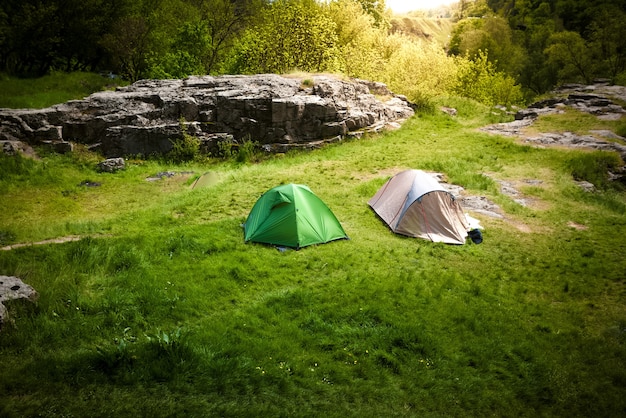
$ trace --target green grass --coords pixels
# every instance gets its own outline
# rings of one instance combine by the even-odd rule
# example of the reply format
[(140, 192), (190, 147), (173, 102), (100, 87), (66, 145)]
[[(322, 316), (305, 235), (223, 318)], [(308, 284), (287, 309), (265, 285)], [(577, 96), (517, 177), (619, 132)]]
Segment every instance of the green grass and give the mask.
[(118, 79), (114, 80), (94, 73), (87, 73), (75, 72), (70, 74), (58, 73), (35, 79), (21, 79), (0, 74), (0, 108), (43, 108), (75, 99), (81, 99), (96, 91), (115, 87), (124, 82)]
[[(95, 171), (96, 157), (84, 152), (68, 156), (47, 155), (40, 161), (0, 157), (0, 213), (0, 238), (11, 243), (35, 241), (66, 235), (84, 235), (80, 241), (0, 251), (0, 274), (18, 276), (39, 290), (38, 303), (8, 302), (12, 321), (0, 332), (0, 416), (331, 416), (429, 416), (622, 416), (626, 411), (626, 302), (623, 233), (626, 228), (626, 194), (612, 185), (592, 194), (581, 192), (573, 181), (575, 169), (592, 178), (607, 160), (605, 153), (531, 148), (504, 137), (486, 135), (475, 128), (499, 119), (475, 103), (446, 98), (460, 115), (426, 114), (413, 117), (400, 130), (305, 153), (293, 153), (248, 165), (230, 161), (179, 165), (156, 161), (129, 160), (127, 170), (114, 174)], [(500, 204), (506, 215), (503, 220), (474, 214), (485, 228), (481, 245), (448, 246), (391, 234), (365, 203), (389, 176), (407, 167), (442, 171), (450, 181)], [(269, 246), (244, 243), (241, 225), (258, 197), (269, 188), (284, 182), (306, 183), (334, 212), (351, 239), (282, 253)], [(495, 179), (513, 181), (538, 178), (542, 183), (521, 188), (537, 204), (524, 208), (500, 192)], [(206, 189), (189, 189), (194, 173), (148, 183), (146, 178), (164, 170), (219, 173), (220, 182)], [(102, 184), (92, 188), (79, 185), (85, 180)]]

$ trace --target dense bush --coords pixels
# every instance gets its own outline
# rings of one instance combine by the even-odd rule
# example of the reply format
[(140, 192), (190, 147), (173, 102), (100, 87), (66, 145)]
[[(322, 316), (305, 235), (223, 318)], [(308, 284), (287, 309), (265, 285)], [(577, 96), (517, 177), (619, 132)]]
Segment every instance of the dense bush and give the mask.
[(298, 1), (278, 0), (262, 11), (259, 22), (248, 29), (239, 40), (233, 54), (229, 72), (249, 74), (254, 73), (285, 73), (295, 69), (313, 72), (334, 71), (338, 69), (337, 56), (337, 37), (335, 25), (328, 15), (326, 8), (313, 1)]
[(185, 122), (182, 118), (180, 121), (180, 128), (182, 133), (181, 137), (171, 141), (172, 145), (172, 148), (167, 155), (168, 159), (176, 163), (180, 163), (192, 161), (198, 158), (200, 154), (200, 142), (198, 138), (188, 134), (185, 126)]
[(450, 93), (455, 83), (457, 71), (455, 61), (446, 55), (444, 50), (437, 45), (399, 35), (394, 35), (387, 38), (386, 45), (390, 53), (377, 78), (386, 83), (394, 91), (404, 94), (421, 108), (431, 108), (433, 98)]
[(463, 58), (457, 59), (457, 76), (456, 83), (452, 90), (456, 94), (465, 97), (474, 99), (482, 103), (492, 105), (500, 104), (503, 105), (520, 104), (523, 100), (523, 96), (520, 85), (516, 85), (515, 80), (511, 77), (502, 72), (497, 71), (492, 63), (488, 61), (486, 53), (479, 52), (478, 56), (473, 60)]

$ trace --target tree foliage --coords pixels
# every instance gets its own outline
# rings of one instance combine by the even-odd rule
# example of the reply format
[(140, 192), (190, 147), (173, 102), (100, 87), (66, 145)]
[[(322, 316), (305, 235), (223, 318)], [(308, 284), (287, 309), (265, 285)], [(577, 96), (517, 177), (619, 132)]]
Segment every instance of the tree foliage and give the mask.
[(311, 0), (278, 0), (263, 10), (258, 23), (246, 30), (235, 49), (230, 70), (237, 73), (285, 73), (295, 70), (313, 72), (336, 71), (338, 67), (337, 56), (337, 34), (335, 24), (329, 14), (328, 7)]
[(449, 94), (456, 83), (457, 71), (455, 61), (447, 55), (444, 50), (437, 45), (403, 35), (393, 35), (386, 39), (387, 47), (390, 52), (378, 77), (390, 87), (393, 91), (400, 92), (406, 96), (419, 107), (427, 109), (431, 107), (433, 98), (439, 96)]
[(148, 46), (148, 41), (149, 34), (147, 22), (141, 15), (125, 17), (119, 20), (113, 27), (111, 33), (107, 34), (103, 37), (102, 44), (113, 56), (113, 62), (124, 77), (132, 81), (138, 80), (145, 70), (147, 66), (145, 59), (149, 51)]
[(560, 82), (577, 81), (588, 82), (598, 77), (626, 82), (626, 0), (460, 0), (453, 15), (458, 19), (446, 52), (434, 43), (393, 32), (385, 0), (4, 0), (0, 5), (0, 72), (22, 76), (38, 76), (55, 71), (111, 71), (131, 81), (143, 78), (181, 78), (191, 75), (234, 73), (285, 73), (295, 70), (311, 72), (338, 72), (348, 76), (385, 82), (395, 91), (426, 107), (434, 95), (456, 93), (490, 103), (510, 104), (519, 101), (520, 85), (528, 96), (545, 92)]
[(520, 104), (523, 100), (523, 95), (520, 86), (516, 84), (515, 79), (503, 72), (497, 70), (493, 64), (489, 61), (486, 53), (479, 52), (477, 56), (470, 60), (462, 58), (457, 59), (457, 72), (456, 83), (452, 89), (454, 93), (464, 97), (472, 98), (482, 103), (493, 105), (502, 104), (502, 105), (515, 104)]
[(4, 0), (0, 5), (0, 71), (5, 71), (11, 74), (38, 76), (48, 73), (52, 69), (71, 71), (79, 70), (94, 71), (107, 63), (100, 42), (103, 37), (124, 14), (127, 7), (123, 4), (102, 0)]
[(329, 15), (335, 25), (337, 37), (337, 51), (340, 71), (352, 77), (372, 79), (377, 76), (380, 65), (382, 40), (387, 37), (385, 29), (376, 26), (374, 18), (364, 10), (361, 4), (355, 0), (337, 0), (329, 3)]
[[(527, 90), (535, 94), (545, 92), (560, 82), (589, 82), (598, 77), (608, 78), (614, 81), (624, 78), (625, 58), (625, 26), (626, 0), (488, 0), (489, 13), (481, 16), (462, 20), (458, 23), (450, 44), (450, 52), (458, 56), (467, 54), (469, 58), (476, 57), (477, 52), (488, 53), (488, 59), (499, 70), (520, 81)], [(481, 0), (473, 3), (485, 3)]]
[(88, 71), (111, 70), (131, 80), (149, 76), (181, 76), (193, 73), (208, 73), (216, 71), (225, 53), (258, 9), (264, 0), (29, 0), (4, 0), (0, 5), (0, 70), (15, 75), (42, 75), (54, 70), (70, 71), (81, 70)]
[(481, 53), (486, 54), (488, 51), (488, 59), (496, 68), (509, 74), (519, 74), (525, 60), (525, 53), (522, 47), (514, 43), (512, 30), (504, 18), (492, 14), (479, 19), (475, 18), (464, 19), (457, 24), (453, 33), (449, 46), (449, 52), (454, 55), (465, 55), (472, 59)]
[(596, 61), (597, 69), (597, 74), (606, 74), (611, 79), (616, 80), (620, 75), (626, 79), (626, 36), (626, 12), (613, 5), (607, 5), (597, 10), (593, 20), (589, 26), (590, 42)]
[(374, 22), (374, 26), (380, 28), (387, 29), (390, 25), (390, 19), (387, 13), (385, 0), (354, 0), (359, 3), (366, 14), (372, 17)]
[(261, 0), (198, 0), (200, 4), (200, 19), (206, 27), (206, 48), (201, 60), (207, 75), (220, 71), (220, 67), (240, 35), (256, 17), (262, 8), (263, 4)]
[(560, 68), (558, 72), (558, 76), (561, 81), (573, 80), (587, 83), (591, 82), (593, 73), (591, 51), (584, 39), (578, 33), (570, 31), (562, 31), (552, 35), (550, 39), (550, 44), (546, 49), (546, 54), (549, 58), (549, 62), (553, 63)]

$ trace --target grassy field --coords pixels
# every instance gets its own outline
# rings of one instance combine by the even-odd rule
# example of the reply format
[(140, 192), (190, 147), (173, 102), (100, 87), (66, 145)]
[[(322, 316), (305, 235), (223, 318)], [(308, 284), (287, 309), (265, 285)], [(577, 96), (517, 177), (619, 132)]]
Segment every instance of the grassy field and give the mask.
[(34, 79), (22, 79), (13, 77), (0, 73), (0, 108), (43, 108), (70, 100), (83, 98), (96, 91), (113, 88), (120, 84), (129, 84), (118, 78), (113, 79), (109, 77), (92, 73), (75, 72), (70, 74), (62, 73), (57, 73)]
[[(458, 116), (423, 114), (410, 119), (400, 130), (311, 152), (264, 158), (256, 162), (208, 161), (177, 165), (161, 161), (128, 160), (126, 170), (114, 174), (96, 172), (98, 157), (83, 151), (68, 156), (44, 155), (40, 160), (0, 157), (0, 244), (7, 245), (65, 236), (83, 236), (81, 240), (62, 244), (34, 245), (0, 252), (0, 274), (18, 276), (39, 291), (38, 303), (8, 302), (12, 320), (0, 334), (0, 415), (8, 417), (112, 416), (189, 417), (222, 416), (430, 417), (505, 416), (620, 417), (626, 415), (626, 275), (625, 268), (626, 192), (606, 182), (594, 193), (583, 192), (573, 181), (572, 166), (590, 178), (605, 178), (602, 161), (613, 158), (605, 153), (529, 147), (509, 138), (480, 133), (476, 128), (505, 119), (476, 103), (448, 98), (441, 103), (458, 109)], [(406, 168), (438, 171), (473, 195), (485, 196), (502, 207), (503, 219), (470, 212), (484, 226), (482, 245), (449, 246), (393, 235), (365, 203), (390, 176)], [(244, 244), (242, 224), (259, 195), (275, 185), (289, 182), (307, 184), (333, 211), (351, 239), (284, 252), (262, 244)], [(521, 183), (520, 191), (532, 203), (526, 208), (500, 192), (497, 180)], [(209, 188), (190, 189), (194, 177), (209, 170), (217, 174), (219, 182)], [(181, 174), (151, 183), (145, 179), (167, 169)]]

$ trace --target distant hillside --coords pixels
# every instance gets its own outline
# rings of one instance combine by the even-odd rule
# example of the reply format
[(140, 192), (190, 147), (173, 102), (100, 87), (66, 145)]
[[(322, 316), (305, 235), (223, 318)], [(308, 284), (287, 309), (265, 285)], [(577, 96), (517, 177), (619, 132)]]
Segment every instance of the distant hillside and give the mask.
[(446, 18), (417, 17), (408, 15), (393, 17), (391, 21), (392, 28), (392, 32), (397, 32), (415, 36), (432, 41), (437, 41), (443, 45), (447, 45), (449, 41), (449, 36), (454, 25), (453, 19)]

